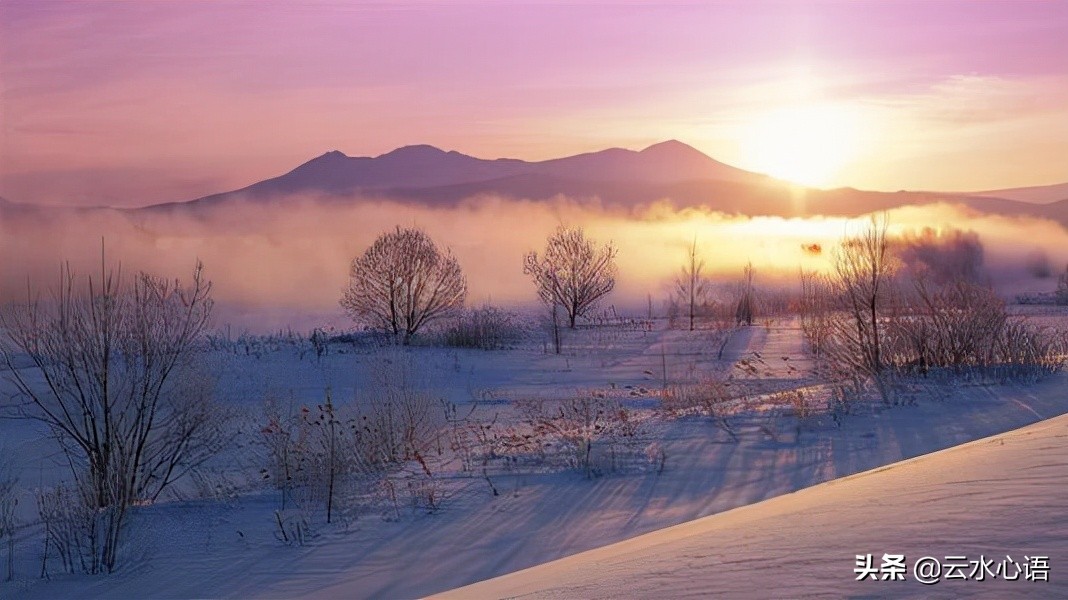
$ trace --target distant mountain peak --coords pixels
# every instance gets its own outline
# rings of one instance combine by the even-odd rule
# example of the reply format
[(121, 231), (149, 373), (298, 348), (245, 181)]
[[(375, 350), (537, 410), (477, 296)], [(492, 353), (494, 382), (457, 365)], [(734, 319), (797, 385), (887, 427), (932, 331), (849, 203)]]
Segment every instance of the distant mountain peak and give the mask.
[(642, 150), (641, 152), (653, 152), (670, 149), (682, 149), (696, 151), (693, 147), (678, 140), (674, 139), (671, 139), (653, 144)]
[(349, 157), (340, 151), (336, 150), (331, 150), (309, 161), (313, 163), (338, 163), (349, 160)]
[(397, 148), (387, 153), (381, 155), (377, 158), (384, 158), (403, 159), (407, 160), (432, 158), (444, 155), (449, 154), (443, 150), (434, 146), (426, 144), (418, 144), (416, 145), (409, 145)]
[(664, 141), (651, 145), (640, 151), (640, 154), (651, 154), (674, 155), (700, 155), (709, 158), (703, 153), (689, 145), (674, 139)]

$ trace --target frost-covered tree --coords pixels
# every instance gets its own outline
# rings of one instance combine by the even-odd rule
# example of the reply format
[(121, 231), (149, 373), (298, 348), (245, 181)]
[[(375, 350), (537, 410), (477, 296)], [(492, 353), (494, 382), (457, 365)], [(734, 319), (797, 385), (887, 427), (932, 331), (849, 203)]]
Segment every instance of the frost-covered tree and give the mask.
[(846, 237), (834, 255), (833, 268), (827, 280), (835, 302), (835, 309), (828, 323), (829, 327), (820, 343), (822, 356), (833, 373), (840, 377), (857, 382), (871, 382), (876, 388), (885, 403), (894, 402), (884, 371), (888, 365), (885, 348), (888, 323), (893, 317), (896, 271), (896, 264), (888, 251), (888, 217), (884, 214), (872, 218), (869, 226), (858, 234)]
[(340, 301), (341, 306), (356, 320), (384, 330), (396, 336), (403, 336), (404, 343), (408, 343), (413, 335), (429, 322), (451, 315), (463, 306), (467, 292), (467, 283), (457, 259), (447, 250), (441, 252), (425, 232), (414, 228), (402, 229), (398, 227), (393, 231), (380, 235), (364, 253), (352, 261), (350, 272), (350, 284)]
[(703, 274), (705, 261), (698, 256), (696, 236), (687, 252), (686, 262), (675, 280), (675, 288), (676, 296), (688, 306), (688, 322), (690, 331), (695, 330), (695, 319), (698, 309), (708, 301), (709, 289), (709, 283)]
[(67, 267), (63, 267), (60, 285), (47, 300), (30, 299), (0, 312), (0, 324), (7, 334), (0, 351), (17, 394), (13, 408), (20, 416), (44, 422), (57, 441), (74, 478), (79, 497), (98, 515), (85, 568), (92, 572), (115, 569), (119, 540), (129, 505), (156, 499), (171, 483), (215, 454), (223, 443), (220, 413), (212, 407), (211, 390), (197, 364), (197, 344), (209, 322), (212, 307), (211, 284), (204, 280), (199, 262), (188, 287), (144, 273), (128, 281), (119, 273), (102, 271), (99, 280), (89, 276), (82, 284)]
[(598, 244), (586, 237), (582, 229), (560, 226), (548, 239), (544, 253), (530, 252), (524, 257), (524, 273), (531, 277), (536, 287), (540, 299), (555, 312), (556, 305), (562, 307), (567, 316), (570, 329), (575, 327), (576, 318), (584, 315), (614, 289), (617, 270), (615, 263), (616, 249), (612, 243)]
[(837, 329), (840, 350), (838, 358), (852, 365), (857, 372), (877, 379), (884, 366), (884, 359), (882, 349), (884, 324), (880, 321), (888, 306), (890, 289), (894, 270), (888, 251), (887, 231), (889, 218), (885, 214), (872, 217), (869, 227), (856, 235), (847, 237), (834, 257), (833, 283), (841, 297), (845, 313), (848, 317), (844, 326)]
[(735, 319), (737, 324), (752, 325), (754, 316), (753, 266), (749, 261), (743, 269), (743, 278), (735, 313)]

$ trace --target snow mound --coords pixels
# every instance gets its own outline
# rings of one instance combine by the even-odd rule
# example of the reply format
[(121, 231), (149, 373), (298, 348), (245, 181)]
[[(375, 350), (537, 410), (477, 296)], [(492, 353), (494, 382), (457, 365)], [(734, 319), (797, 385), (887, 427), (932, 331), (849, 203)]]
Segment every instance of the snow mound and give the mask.
[[(1068, 492), (1068, 414), (1002, 434), (833, 481), (447, 592), (439, 598), (596, 598), (714, 596), (719, 597), (991, 597), (1068, 597), (1068, 578), (1058, 570), (1068, 569), (1068, 514), (1063, 501)], [(856, 580), (857, 555), (873, 555), (875, 568), (880, 567), (884, 553), (905, 555), (905, 581)], [(979, 580), (972, 563), (960, 571), (968, 578), (947, 580), (946, 562), (964, 563), (989, 560), (993, 571), (1006, 564), (998, 577)], [(942, 563), (942, 579), (936, 584), (919, 584), (914, 573), (915, 562), (928, 555)], [(1024, 573), (1012, 582), (1001, 578), (1036, 558), (1035, 579), (1041, 579), (1041, 558), (1048, 558), (1048, 581), (1028, 581)], [(945, 557), (967, 557), (948, 562)]]

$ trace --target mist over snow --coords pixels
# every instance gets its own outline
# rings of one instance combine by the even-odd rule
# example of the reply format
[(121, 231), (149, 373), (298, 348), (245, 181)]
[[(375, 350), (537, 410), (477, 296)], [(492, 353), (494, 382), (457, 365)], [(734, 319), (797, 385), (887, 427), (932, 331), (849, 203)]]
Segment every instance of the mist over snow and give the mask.
[[(188, 279), (197, 258), (203, 261), (214, 286), (217, 323), (263, 331), (285, 327), (304, 328), (324, 324), (349, 325), (337, 302), (348, 281), (348, 264), (381, 233), (397, 226), (424, 228), (439, 245), (452, 249), (469, 280), (469, 304), (533, 305), (534, 290), (521, 268), (523, 253), (543, 248), (546, 236), (559, 224), (580, 225), (596, 240), (612, 240), (618, 248), (619, 278), (609, 302), (620, 309), (644, 310), (649, 294), (658, 305), (682, 263), (687, 248), (695, 239), (709, 275), (723, 281), (736, 280), (747, 260), (754, 264), (758, 286), (796, 286), (798, 269), (825, 270), (841, 237), (861, 229), (867, 218), (821, 217), (797, 218), (736, 216), (697, 208), (676, 209), (668, 200), (633, 209), (610, 208), (560, 197), (548, 202), (515, 200), (486, 195), (464, 201), (457, 206), (435, 208), (382, 199), (290, 196), (272, 203), (238, 201), (197, 211), (179, 210), (58, 209), (0, 210), (0, 253), (6, 258), (0, 277), (0, 301), (24, 300), (27, 287), (44, 292), (56, 284), (61, 262), (68, 260), (78, 274), (99, 273), (101, 237), (109, 265), (121, 264), (124, 274), (144, 270), (166, 277)], [(891, 233), (918, 232), (927, 227), (976, 233), (982, 246), (983, 271), (1006, 296), (1023, 290), (1052, 288), (1054, 281), (1037, 279), (1025, 268), (1030, 256), (1047, 256), (1055, 274), (1068, 262), (1068, 231), (1054, 222), (1028, 217), (993, 216), (946, 203), (890, 210)]]

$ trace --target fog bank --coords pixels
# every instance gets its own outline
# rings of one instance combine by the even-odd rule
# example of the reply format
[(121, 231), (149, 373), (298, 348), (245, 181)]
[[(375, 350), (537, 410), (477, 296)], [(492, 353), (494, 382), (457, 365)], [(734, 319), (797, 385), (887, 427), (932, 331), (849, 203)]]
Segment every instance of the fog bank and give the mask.
[[(521, 306), (535, 302), (533, 287), (520, 268), (524, 252), (542, 249), (546, 236), (560, 224), (583, 226), (592, 238), (613, 241), (618, 248), (619, 279), (609, 302), (620, 308), (644, 309), (649, 295), (662, 300), (694, 239), (710, 275), (723, 280), (738, 277), (745, 262), (753, 261), (759, 285), (793, 285), (799, 268), (825, 270), (842, 235), (861, 230), (867, 220), (832, 217), (793, 218), (733, 216), (699, 209), (675, 209), (666, 201), (634, 212), (621, 212), (559, 198), (552, 202), (531, 202), (482, 197), (451, 208), (432, 208), (391, 201), (356, 199), (346, 203), (294, 197), (270, 204), (239, 202), (195, 211), (43, 210), (0, 212), (0, 300), (25, 299), (27, 286), (41, 291), (55, 285), (61, 261), (69, 261), (77, 273), (99, 273), (101, 237), (109, 265), (120, 263), (125, 273), (143, 269), (162, 276), (187, 279), (197, 258), (203, 261), (217, 301), (217, 323), (255, 330), (347, 323), (336, 302), (348, 280), (348, 264), (381, 233), (398, 225), (424, 228), (440, 246), (450, 247), (459, 260), (469, 281), (469, 302)], [(1027, 262), (1040, 252), (1049, 258), (1056, 275), (1068, 260), (1068, 231), (1051, 221), (984, 215), (947, 205), (899, 208), (890, 212), (891, 232), (898, 234), (927, 227), (975, 232), (983, 246), (984, 270), (1006, 293), (1054, 287), (1054, 279), (1039, 280), (1027, 271)]]

